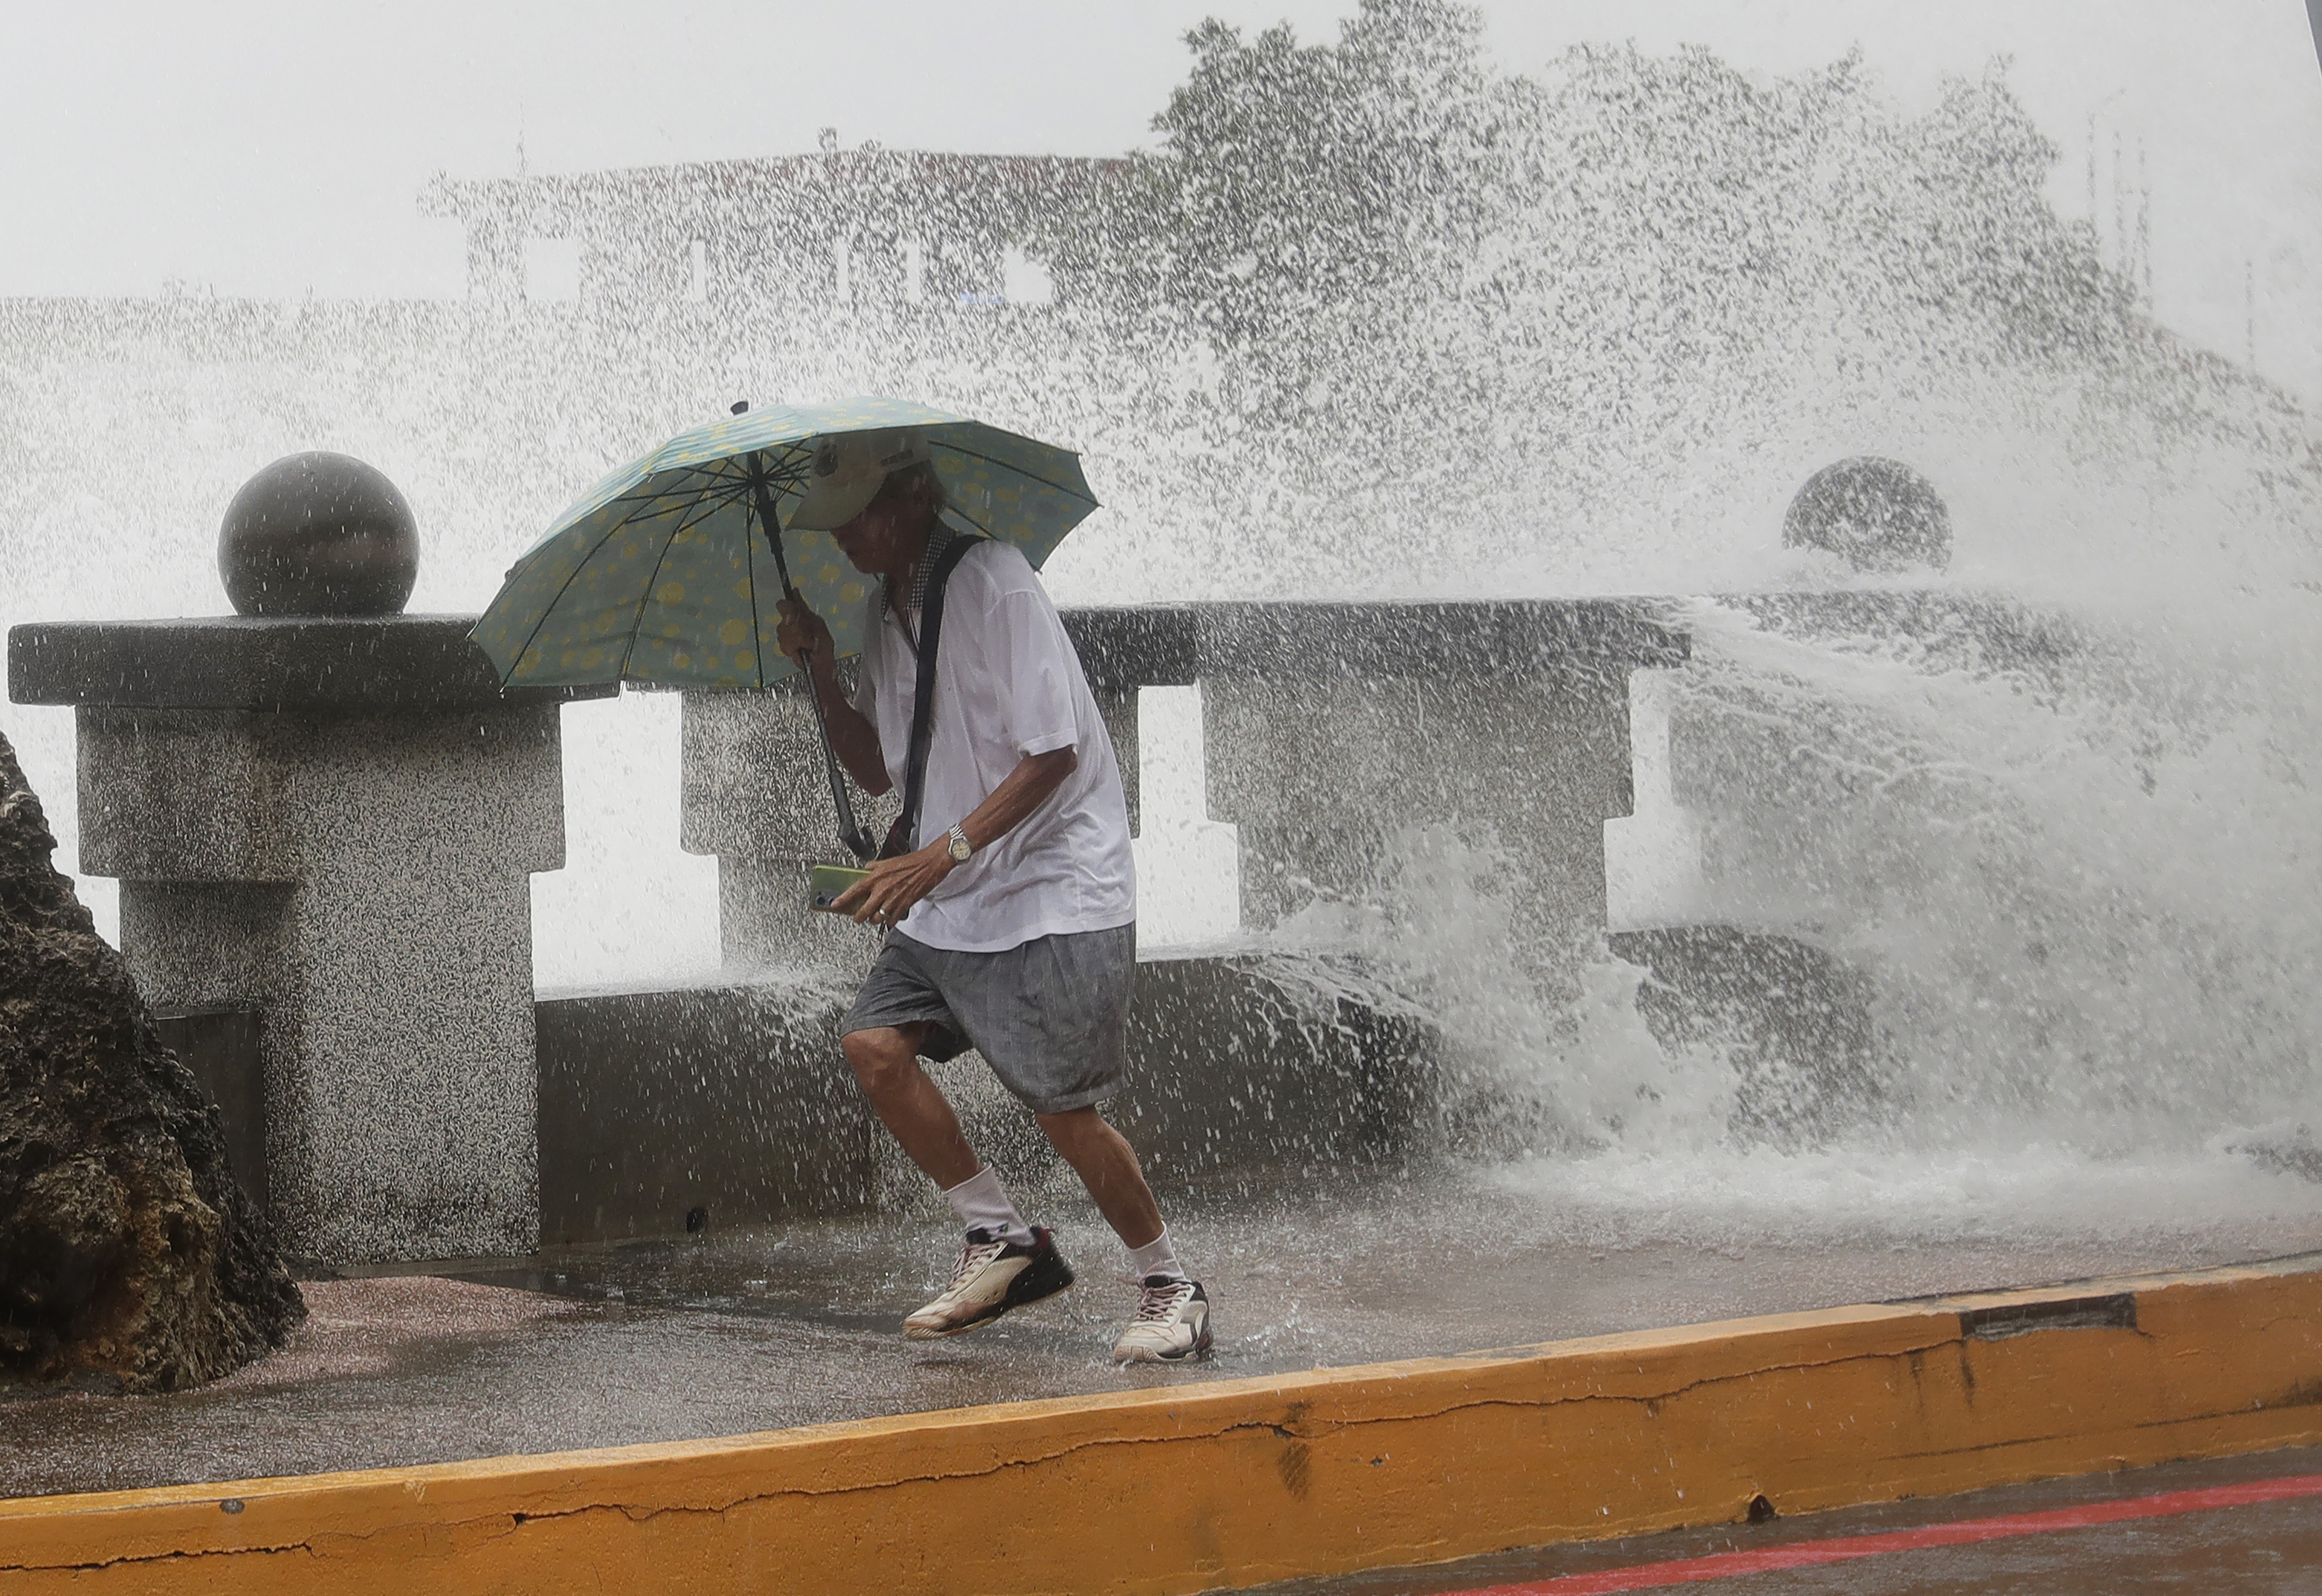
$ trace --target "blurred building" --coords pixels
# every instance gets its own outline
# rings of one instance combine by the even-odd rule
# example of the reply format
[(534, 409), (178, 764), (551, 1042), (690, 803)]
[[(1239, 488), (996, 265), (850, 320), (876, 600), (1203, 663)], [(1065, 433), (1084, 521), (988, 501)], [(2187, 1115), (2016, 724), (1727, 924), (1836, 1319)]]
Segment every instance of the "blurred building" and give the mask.
[(819, 154), (463, 181), (438, 174), (420, 196), (423, 214), (458, 219), (465, 229), (470, 299), (511, 309), (541, 291), (527, 282), (527, 257), (545, 240), (578, 251), (578, 294), (583, 304), (609, 308), (691, 302), (992, 304), (1008, 299), (1009, 252), (1047, 221), (1064, 219), (1092, 190), (1127, 167), (1120, 160), (889, 151), (872, 145), (841, 151), (827, 133)]

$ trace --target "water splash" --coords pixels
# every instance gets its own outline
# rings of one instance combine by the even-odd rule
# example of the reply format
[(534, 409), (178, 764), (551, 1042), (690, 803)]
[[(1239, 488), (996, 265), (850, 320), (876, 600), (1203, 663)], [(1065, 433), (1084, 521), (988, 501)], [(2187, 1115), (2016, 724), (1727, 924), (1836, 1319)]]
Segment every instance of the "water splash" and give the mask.
[[(215, 612), (211, 532), (233, 488), (266, 461), (300, 448), (336, 448), (379, 464), (410, 497), (427, 542), (415, 608), (476, 609), (553, 509), (610, 464), (730, 403), (892, 390), (1076, 445), (1108, 504), (1049, 569), (1060, 599), (1860, 589), (1828, 559), (1775, 546), (1787, 498), (1813, 469), (1865, 450), (1907, 459), (1951, 501), (1958, 554), (1919, 612), (1693, 607), (1697, 659), (1677, 689), (1680, 794), (1707, 822), (1709, 917), (1807, 938), (1872, 975), (1897, 1057), (1889, 1090), (1831, 1157), (1907, 1146), (2193, 1159), (2249, 1130), (2314, 1116), (2317, 871), (2311, 834), (2322, 475), (2314, 425), (2278, 391), (2152, 324), (2088, 237), (2041, 197), (2055, 152), (1996, 77), (1959, 86), (1925, 118), (1894, 114), (1853, 59), (1788, 79), (1746, 79), (1710, 56), (1587, 50), (1530, 78), (1491, 74), (1426, 5), (1367, 8), (1367, 32), (1327, 48), (1211, 33), (1151, 177), (1163, 202), (1042, 244), (1062, 296), (1054, 306), (601, 301), (494, 313), (465, 306), (53, 301), (0, 305), (2, 619)], [(1406, 835), (1371, 901), (1317, 904), (1286, 928), (1278, 956), (1355, 945), (1366, 960), (1312, 967), (1432, 1015), (1458, 1044), (1468, 1088), (1448, 1134), (1491, 1155), (1681, 1153), (1702, 1170), (1802, 1156), (1741, 1122), (1751, 1081), (1732, 1044), (1659, 1041), (1637, 1015), (1638, 969), (1604, 953), (1556, 978), (1521, 948), (1486, 844)], [(577, 871), (536, 939), (563, 981), (647, 974), (666, 937), (576, 944), (577, 927), (620, 924), (579, 901)], [(675, 834), (616, 819), (594, 827), (599, 900), (676, 890)], [(12, 733), (69, 833), (69, 726), (62, 714), (12, 711)], [(1264, 122), (1245, 148), (1216, 137), (1253, 99), (1312, 112)], [(627, 759), (636, 781), (675, 781), (665, 755)]]

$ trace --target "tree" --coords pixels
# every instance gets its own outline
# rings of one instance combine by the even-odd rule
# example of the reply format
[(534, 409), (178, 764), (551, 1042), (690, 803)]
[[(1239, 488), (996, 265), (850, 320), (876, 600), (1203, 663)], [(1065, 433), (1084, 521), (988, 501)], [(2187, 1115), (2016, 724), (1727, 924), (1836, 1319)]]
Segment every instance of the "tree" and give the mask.
[[(1409, 584), (1414, 567), (1533, 562), (1558, 539), (1744, 512), (1770, 524), (1805, 474), (1864, 445), (1939, 454), (1972, 432), (2016, 435), (2056, 460), (2162, 460), (2166, 443), (2253, 445), (2267, 464), (2237, 466), (2290, 520), (2316, 491), (2314, 462), (2256, 393), (2152, 327), (2085, 225), (2059, 219), (2043, 191), (2057, 157), (1994, 66), (1915, 118), (1890, 108), (1858, 54), (1787, 78), (1745, 74), (1700, 48), (1653, 58), (1631, 48), (1578, 47), (1534, 74), (1502, 72), (1484, 54), (1476, 14), (1445, 0), (1367, 0), (1331, 42), (1302, 44), (1285, 26), (1250, 36), (1214, 21), (1188, 34), (1193, 68), (1156, 122), (1165, 144), (1046, 243), (1075, 309), (1075, 344), (1097, 408), (1145, 428), (1169, 470), (1144, 486), (1215, 534), (1218, 569), (1376, 591)], [(1414, 561), (1410, 546), (1433, 541), (1443, 557)]]

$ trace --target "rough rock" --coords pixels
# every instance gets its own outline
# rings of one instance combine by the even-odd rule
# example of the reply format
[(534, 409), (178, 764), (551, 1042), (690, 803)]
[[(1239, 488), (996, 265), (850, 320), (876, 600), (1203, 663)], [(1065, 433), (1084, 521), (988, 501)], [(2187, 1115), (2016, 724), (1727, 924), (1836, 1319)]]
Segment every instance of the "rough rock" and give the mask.
[(262, 1213), (245, 1197), (230, 1167), (222, 1121), (187, 1069), (164, 1047), (121, 954), (99, 937), (68, 880), (50, 864), (55, 840), (5, 737), (0, 737), (0, 1382), (68, 1382), (135, 1391), (169, 1391), (216, 1378), (279, 1345), (306, 1311)]

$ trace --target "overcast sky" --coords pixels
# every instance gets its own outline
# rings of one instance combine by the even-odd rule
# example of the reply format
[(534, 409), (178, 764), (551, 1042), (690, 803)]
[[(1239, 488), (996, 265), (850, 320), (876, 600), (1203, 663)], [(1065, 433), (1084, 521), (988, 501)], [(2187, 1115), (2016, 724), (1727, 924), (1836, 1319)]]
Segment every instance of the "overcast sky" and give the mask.
[[(0, 111), (0, 294), (153, 294), (170, 279), (229, 295), (458, 295), (462, 248), (454, 223), (419, 218), (415, 197), (431, 172), (484, 177), (515, 171), (519, 136), (535, 171), (805, 151), (827, 124), (846, 141), (989, 151), (1107, 153), (1150, 141), (1148, 123), (1188, 61), (1178, 36), (1206, 14), (1253, 27), (1287, 18), (1304, 38), (1329, 37), (1351, 1), (892, 0), (873, 6), (709, 0), (688, 6), (590, 0), (399, 0), (390, 5), (268, 0), (131, 5), (14, 5)], [(1535, 68), (1577, 41), (1631, 39), (1653, 52), (1701, 41), (1744, 67), (1779, 72), (1824, 63), (1856, 43), (1900, 103), (1925, 105), (1947, 73), (1977, 73), (1994, 53), (2012, 54), (2017, 89), (2067, 153), (2053, 190), (2062, 207), (2085, 212), (2087, 119), (2098, 116), (2108, 225), (2113, 137), (2149, 151), (2157, 308), (2164, 321), (2237, 358), (2248, 334), (2253, 282), (2261, 369), (2322, 397), (2322, 77), (2298, 0), (1576, 0), (1486, 5), (1494, 48), (1512, 68)]]

